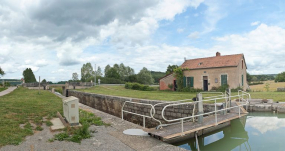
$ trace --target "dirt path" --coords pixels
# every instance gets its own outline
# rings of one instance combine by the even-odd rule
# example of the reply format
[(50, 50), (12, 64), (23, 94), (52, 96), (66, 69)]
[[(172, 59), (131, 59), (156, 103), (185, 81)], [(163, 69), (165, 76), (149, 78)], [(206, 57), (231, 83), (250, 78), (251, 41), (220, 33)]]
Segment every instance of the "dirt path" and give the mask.
[(9, 88), (5, 90), (0, 92), (0, 96), (3, 96), (10, 93), (10, 92), (14, 91), (17, 87), (9, 87)]

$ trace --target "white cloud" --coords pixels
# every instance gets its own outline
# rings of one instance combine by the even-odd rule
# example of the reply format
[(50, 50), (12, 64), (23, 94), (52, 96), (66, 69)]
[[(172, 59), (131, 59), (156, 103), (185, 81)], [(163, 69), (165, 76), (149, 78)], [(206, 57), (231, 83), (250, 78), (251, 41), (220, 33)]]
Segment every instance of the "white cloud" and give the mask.
[(258, 21), (254, 21), (256, 22), (253, 22), (249, 25), (254, 26), (259, 25), (261, 23)]
[(181, 33), (186, 29), (182, 28), (178, 28), (177, 31), (179, 33)]
[(42, 67), (48, 65), (48, 62), (44, 59), (40, 59), (42, 60), (37, 60), (35, 63), (36, 66), (38, 67)]
[(280, 119), (276, 117), (269, 117), (271, 118), (265, 117), (255, 117), (253, 118), (248, 118), (246, 124), (247, 122), (247, 125), (252, 127), (256, 129), (262, 134), (263, 134), (269, 131), (274, 131), (280, 128), (281, 128), (285, 127), (285, 121), (284, 119)]
[(195, 39), (199, 38), (199, 35), (200, 33), (196, 31), (194, 32), (193, 32), (187, 36), (189, 37), (187, 38), (190, 38), (194, 40)]

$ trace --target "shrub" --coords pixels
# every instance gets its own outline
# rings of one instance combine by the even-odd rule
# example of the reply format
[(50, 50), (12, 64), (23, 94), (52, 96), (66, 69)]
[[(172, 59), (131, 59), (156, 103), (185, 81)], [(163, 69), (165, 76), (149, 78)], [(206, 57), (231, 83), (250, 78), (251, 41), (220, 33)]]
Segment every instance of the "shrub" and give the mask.
[(201, 92), (204, 90), (200, 89), (196, 89), (192, 87), (185, 87), (181, 89), (178, 91), (183, 92)]
[(225, 84), (217, 88), (217, 91), (223, 92), (226, 91), (227, 88), (228, 90), (229, 86), (230, 85)]
[(119, 79), (113, 78), (102, 77), (100, 78), (101, 82), (99, 83), (104, 84), (124, 84), (125, 82)]
[(234, 89), (231, 89), (231, 92), (238, 92), (240, 90), (244, 91), (243, 90), (243, 88), (242, 87), (238, 87)]
[(173, 84), (168, 84), (168, 88), (172, 90), (173, 88)]
[(156, 90), (154, 88), (150, 87), (147, 85), (145, 85), (137, 83), (126, 83), (125, 86), (126, 89), (140, 90), (143, 91), (151, 91)]

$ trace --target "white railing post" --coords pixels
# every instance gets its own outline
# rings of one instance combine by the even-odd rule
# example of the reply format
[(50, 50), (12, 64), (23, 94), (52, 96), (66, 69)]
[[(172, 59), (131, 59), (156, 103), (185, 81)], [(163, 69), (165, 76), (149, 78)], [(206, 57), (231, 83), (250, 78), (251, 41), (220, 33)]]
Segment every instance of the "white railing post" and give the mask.
[(143, 116), (143, 126), (145, 129), (145, 116)]
[(198, 115), (202, 115), (200, 116), (198, 116), (198, 122), (199, 124), (203, 123), (203, 113), (204, 115), (203, 107), (203, 103), (202, 94), (198, 93), (200, 94), (197, 94), (198, 102)]
[(215, 101), (215, 120), (217, 126), (217, 113), (216, 102), (216, 98)]
[(181, 130), (182, 134), (180, 135), (184, 135), (184, 131), (183, 122), (183, 118), (181, 121)]
[(239, 118), (240, 116), (240, 100), (241, 100), (239, 95), (239, 102), (238, 106), (239, 110)]

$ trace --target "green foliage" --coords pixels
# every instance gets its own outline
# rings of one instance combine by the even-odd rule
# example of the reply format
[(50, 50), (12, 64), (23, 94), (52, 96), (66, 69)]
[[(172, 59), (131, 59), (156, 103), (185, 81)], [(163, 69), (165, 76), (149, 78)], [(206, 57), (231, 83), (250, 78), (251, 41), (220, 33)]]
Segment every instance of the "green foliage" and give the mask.
[(102, 76), (102, 70), (100, 66), (98, 66), (98, 67), (95, 74), (97, 75), (95, 76)]
[(7, 87), (11, 86), (10, 82), (5, 82), (5, 87)]
[(125, 86), (126, 89), (140, 90), (143, 91), (151, 91), (155, 90), (155, 89), (146, 85), (144, 85), (137, 83), (126, 83)]
[(49, 127), (53, 125), (53, 123), (49, 121), (46, 121), (46, 125)]
[(133, 74), (135, 75), (131, 75), (126, 78), (126, 82), (138, 82), (137, 77), (137, 75)]
[(201, 92), (204, 90), (200, 89), (196, 88), (198, 89), (196, 89), (192, 87), (185, 87), (180, 90), (178, 91), (183, 92), (191, 92), (192, 93)]
[(27, 83), (37, 82), (34, 74), (31, 68), (28, 68), (23, 71), (23, 76), (26, 84)]
[(143, 67), (142, 71), (141, 69), (140, 71), (137, 75), (138, 82), (142, 84), (146, 84), (150, 85), (148, 84), (153, 84), (154, 80), (152, 77), (151, 73), (150, 72), (147, 68)]
[(43, 78), (42, 83), (47, 83), (46, 79), (44, 79)]
[(173, 70), (179, 67), (176, 65), (168, 65), (166, 72), (166, 74), (169, 74), (175, 71)]
[(38, 127), (34, 128), (38, 131), (42, 131), (44, 129), (40, 126), (36, 126)]
[(116, 68), (112, 67), (107, 71), (107, 72), (105, 76), (106, 78), (110, 78), (119, 79), (120, 77), (120, 76)]
[(0, 75), (2, 75), (2, 77), (5, 73), (0, 66)]
[(79, 79), (78, 78), (78, 74), (76, 72), (72, 74), (72, 81), (78, 81)]
[(101, 80), (101, 84), (123, 84), (126, 82), (119, 80), (121, 79), (112, 78), (102, 77), (98, 77), (97, 80), (97, 82), (99, 78)]
[(103, 125), (110, 125), (105, 123), (101, 120), (101, 118), (96, 116), (92, 113), (88, 112), (85, 111), (80, 109), (79, 114), (79, 118), (80, 116), (79, 121), (81, 123), (86, 123), (90, 125), (102, 126)]
[(285, 82), (285, 72), (282, 72), (280, 73), (276, 76), (275, 82)]
[(259, 85), (264, 83), (262, 82), (251, 82), (253, 83), (249, 83), (249, 85)]
[(173, 84), (168, 84), (168, 88), (172, 90), (174, 86)]
[(69, 136), (67, 132), (64, 132), (57, 134), (54, 136), (54, 140), (62, 141), (67, 139), (68, 137), (69, 139)]
[(86, 63), (85, 65), (84, 63), (81, 69), (81, 81), (84, 82), (89, 82), (94, 78), (92, 78), (95, 74), (94, 70), (93, 72), (93, 68), (91, 64), (92, 63)]
[(154, 83), (158, 84), (159, 83), (159, 79), (164, 76), (166, 75), (164, 74), (166, 73), (162, 72), (151, 71), (151, 74), (154, 80)]
[(244, 91), (243, 90), (243, 88), (242, 87), (238, 87), (234, 89), (231, 89), (231, 92), (238, 92), (240, 90)]
[(212, 89), (210, 90), (214, 91), (225, 92), (227, 88), (228, 90), (229, 86), (228, 84), (224, 84), (224, 85), (217, 87), (212, 87)]
[(269, 92), (270, 84), (268, 83), (266, 83), (264, 87), (265, 88), (267, 92)]
[(184, 87), (183, 84), (183, 75), (184, 77), (183, 72), (185, 69), (182, 69), (181, 67), (177, 67), (179, 68), (175, 68), (173, 71), (175, 79), (176, 77), (177, 91), (182, 91), (183, 87)]
[(270, 75), (271, 74), (267, 75), (252, 75), (251, 78), (252, 76), (252, 81), (263, 81), (274, 80), (275, 79), (275, 75), (274, 74)]
[(105, 67), (104, 72), (105, 78), (107, 73), (111, 67), (109, 64)]
[(252, 77), (247, 71), (246, 75), (247, 73), (247, 81), (249, 84), (252, 80)]

